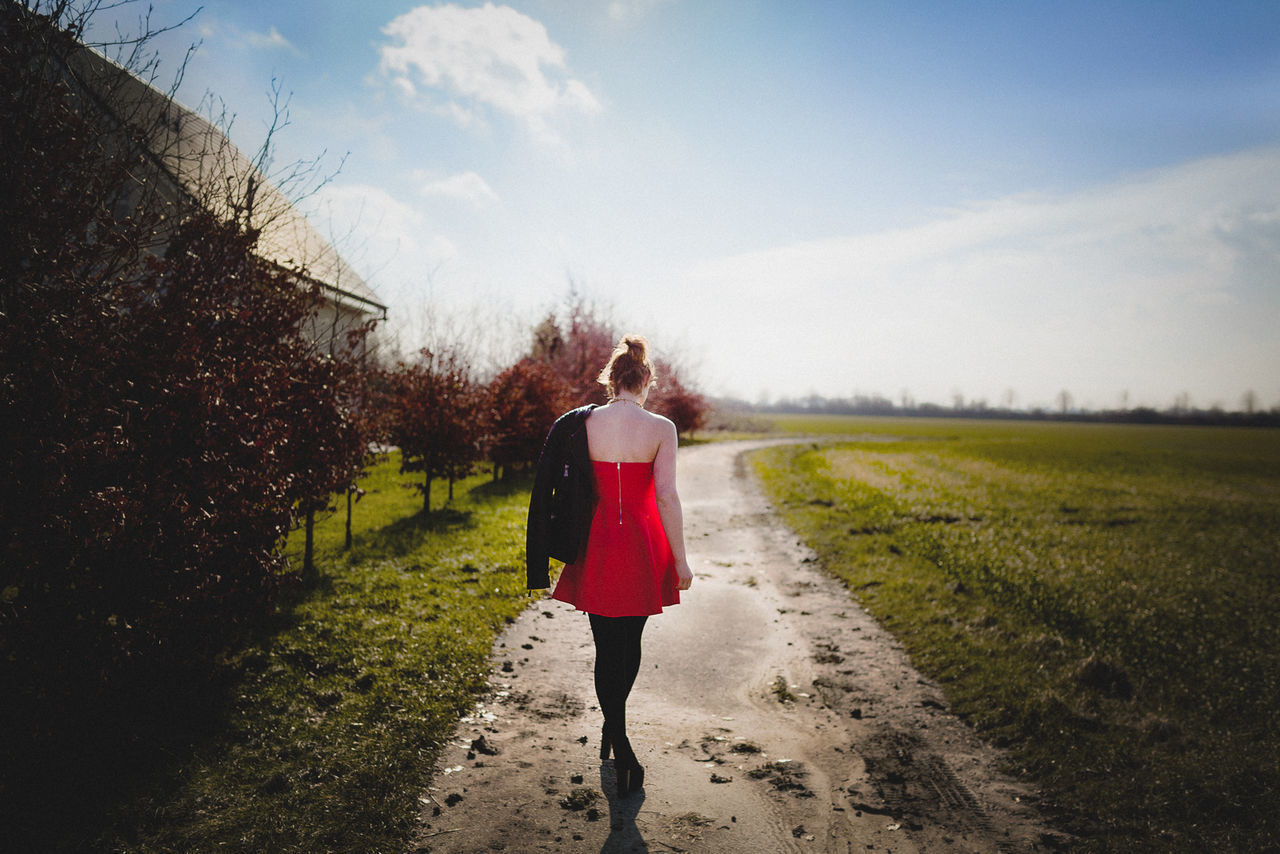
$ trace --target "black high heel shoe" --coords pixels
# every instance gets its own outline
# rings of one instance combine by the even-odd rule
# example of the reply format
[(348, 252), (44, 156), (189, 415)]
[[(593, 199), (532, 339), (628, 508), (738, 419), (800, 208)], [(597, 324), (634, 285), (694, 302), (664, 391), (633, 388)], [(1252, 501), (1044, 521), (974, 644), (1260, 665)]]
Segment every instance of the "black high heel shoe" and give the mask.
[(599, 755), (601, 760), (608, 760), (611, 750), (611, 740), (606, 726), (602, 729)]
[(624, 798), (640, 790), (643, 786), (645, 772), (633, 756), (628, 760), (615, 760), (615, 764), (618, 798)]

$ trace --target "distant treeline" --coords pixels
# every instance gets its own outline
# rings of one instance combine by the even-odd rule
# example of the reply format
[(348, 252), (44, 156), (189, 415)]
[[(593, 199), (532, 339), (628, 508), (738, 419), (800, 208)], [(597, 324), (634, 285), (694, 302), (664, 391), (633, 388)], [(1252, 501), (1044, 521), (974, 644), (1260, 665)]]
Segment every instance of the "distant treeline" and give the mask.
[(837, 398), (809, 395), (799, 399), (784, 398), (768, 403), (755, 403), (733, 398), (713, 399), (713, 406), (721, 413), (735, 412), (750, 415), (793, 414), (860, 415), (939, 418), (1006, 419), (1021, 420), (1243, 426), (1264, 427), (1280, 426), (1280, 406), (1264, 411), (1227, 411), (1217, 407), (1202, 409), (1191, 407), (1177, 407), (1161, 410), (1149, 407), (1100, 410), (1077, 409), (1053, 410), (1042, 407), (1023, 409), (989, 406), (983, 402), (972, 402), (954, 406), (912, 402), (902, 405), (878, 395)]

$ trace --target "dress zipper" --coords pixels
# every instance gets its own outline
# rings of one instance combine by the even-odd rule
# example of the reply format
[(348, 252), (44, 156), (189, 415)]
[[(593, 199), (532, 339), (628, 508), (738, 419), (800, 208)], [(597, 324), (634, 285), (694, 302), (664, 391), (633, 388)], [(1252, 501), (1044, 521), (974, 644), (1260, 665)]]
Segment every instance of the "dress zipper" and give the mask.
[(621, 472), (621, 463), (617, 461), (616, 465), (618, 484), (618, 524), (622, 526), (622, 495)]

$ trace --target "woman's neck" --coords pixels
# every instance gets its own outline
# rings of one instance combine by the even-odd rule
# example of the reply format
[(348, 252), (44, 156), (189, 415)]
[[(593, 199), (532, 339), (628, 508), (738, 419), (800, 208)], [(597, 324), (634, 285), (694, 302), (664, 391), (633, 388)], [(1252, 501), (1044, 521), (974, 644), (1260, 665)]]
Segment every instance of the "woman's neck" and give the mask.
[(620, 401), (633, 404), (642, 408), (643, 408), (643, 401), (631, 393), (627, 392), (619, 392), (615, 394), (611, 403)]

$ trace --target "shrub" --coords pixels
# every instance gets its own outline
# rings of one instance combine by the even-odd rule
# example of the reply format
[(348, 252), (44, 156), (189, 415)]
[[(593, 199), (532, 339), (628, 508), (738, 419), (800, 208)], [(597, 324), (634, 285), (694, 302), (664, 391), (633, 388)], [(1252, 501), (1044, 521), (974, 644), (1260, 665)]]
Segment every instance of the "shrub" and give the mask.
[(526, 358), (502, 372), (488, 385), (486, 410), (489, 439), (489, 456), (495, 466), (495, 479), (500, 469), (507, 471), (536, 462), (547, 434), (556, 418), (573, 405), (570, 387), (549, 365)]
[(6, 615), (0, 641), (9, 664), (36, 679), (50, 668), (90, 668), (94, 677), (106, 677), (136, 662), (162, 663), (206, 659), (219, 650), (240, 622), (265, 612), (287, 574), (277, 551), (300, 503), (319, 500), (351, 474), (354, 435), (348, 412), (351, 378), (343, 362), (316, 355), (297, 329), (320, 297), (255, 257), (251, 238), (232, 226), (197, 217), (179, 229), (164, 259), (150, 259), (140, 279), (89, 290), (73, 279), (44, 284), (0, 318), (0, 357), (6, 369), (0, 404), (8, 446), (2, 474), (9, 486), (1, 500), (5, 546), (2, 575)]
[(391, 375), (392, 392), (390, 437), (402, 452), (401, 472), (422, 472), (425, 480), (416, 487), (423, 493), (423, 512), (430, 512), (430, 483), (436, 476), (449, 479), (451, 494), (453, 481), (470, 473), (479, 456), (482, 430), (479, 391), (465, 362), (454, 349), (445, 349), (439, 352), (423, 349), (417, 361), (399, 364)]
[(704, 397), (686, 386), (682, 381), (678, 371), (674, 366), (664, 365), (658, 368), (660, 378), (658, 386), (650, 396), (650, 407), (655, 411), (667, 417), (674, 423), (679, 434), (691, 434), (705, 425), (710, 407)]
[[(320, 294), (301, 277), (261, 260), (251, 219), (252, 197), (243, 199), (234, 223), (204, 212), (187, 197), (175, 205), (156, 189), (155, 158), (164, 152), (166, 110), (139, 110), (108, 120), (77, 76), (89, 50), (75, 39), (97, 4), (50, 4), (48, 16), (8, 3), (0, 9), (1, 136), (0, 275), (0, 430), (7, 441), (0, 472), (0, 673), (8, 686), (44, 686), (59, 677), (105, 683), (125, 674), (211, 659), (243, 624), (266, 613), (288, 573), (277, 551), (299, 508), (312, 510), (352, 476), (362, 450), (352, 415), (359, 394), (349, 348), (322, 354), (301, 329), (320, 304)], [(125, 70), (115, 69), (101, 85), (140, 86)], [(231, 185), (230, 177), (210, 174), (207, 196)], [(357, 348), (365, 330), (357, 328), (347, 343)]]

